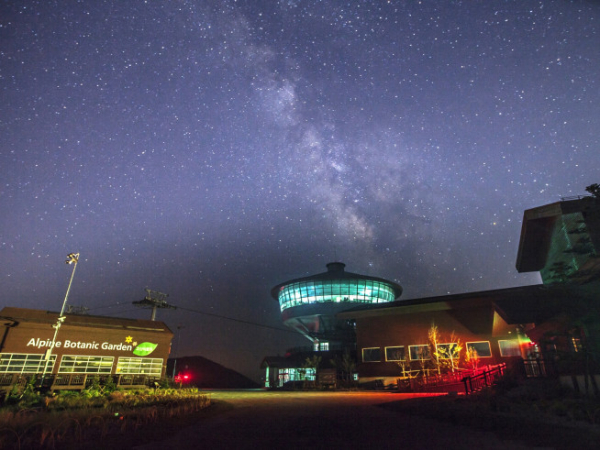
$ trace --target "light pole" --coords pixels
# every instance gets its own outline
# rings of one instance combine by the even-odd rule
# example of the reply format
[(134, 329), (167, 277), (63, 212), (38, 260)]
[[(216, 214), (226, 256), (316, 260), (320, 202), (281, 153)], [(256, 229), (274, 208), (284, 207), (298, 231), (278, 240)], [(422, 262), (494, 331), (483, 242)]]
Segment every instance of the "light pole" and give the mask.
[(177, 327), (177, 335), (178, 333), (177, 341), (177, 345), (175, 353), (175, 355), (173, 367), (173, 374), (172, 372), (173, 379), (175, 379), (176, 375), (177, 355), (178, 357), (180, 339), (181, 333), (181, 329), (185, 327), (180, 325), (178, 326)]
[(51, 357), (53, 348), (54, 348), (58, 332), (60, 328), (66, 317), (63, 315), (67, 304), (67, 301), (73, 280), (79, 257), (79, 253), (71, 253), (67, 255), (66, 264), (73, 264), (73, 268), (72, 272), (66, 293), (59, 316), (55, 325), (52, 325), (55, 329), (54, 335), (50, 346), (47, 350), (45, 356), (45, 360), (43, 372), (42, 374), (40, 387), (43, 387), (44, 380), (47, 372), (48, 367)]

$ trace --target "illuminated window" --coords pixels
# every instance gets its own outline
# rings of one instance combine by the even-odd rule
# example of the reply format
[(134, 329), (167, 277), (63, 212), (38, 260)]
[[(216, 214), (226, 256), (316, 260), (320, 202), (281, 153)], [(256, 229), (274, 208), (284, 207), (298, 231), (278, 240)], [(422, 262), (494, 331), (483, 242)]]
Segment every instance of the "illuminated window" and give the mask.
[(315, 380), (315, 368), (287, 368), (288, 381)]
[[(15, 354), (5, 353), (0, 355), (0, 373), (43, 373), (45, 364), (44, 355), (38, 354)], [(46, 371), (50, 372), (53, 370), (57, 355), (51, 355)]]
[(491, 357), (492, 356), (490, 344), (488, 341), (483, 341), (479, 342), (467, 342), (466, 345), (467, 351), (472, 351), (476, 352), (478, 357), (481, 358)]
[(402, 361), (406, 360), (405, 350), (404, 346), (394, 346), (390, 347), (385, 347), (385, 353), (386, 361)]
[(501, 356), (504, 357), (521, 356), (521, 352), (519, 342), (518, 340), (500, 340), (498, 342)]
[(409, 346), (409, 352), (411, 360), (426, 360), (431, 358), (429, 345), (425, 344), (426, 345), (413, 345)]
[(315, 342), (314, 345), (314, 351), (328, 351), (329, 349), (329, 342)]
[(87, 373), (110, 374), (113, 366), (114, 357), (87, 356), (67, 355), (62, 355), (61, 362), (59, 368), (59, 373)]
[(379, 347), (375, 347), (373, 348), (363, 348), (362, 351), (362, 358), (363, 362), (377, 362), (381, 361), (381, 352)]
[(339, 303), (344, 302), (373, 304), (390, 302), (395, 300), (394, 291), (391, 286), (383, 282), (366, 280), (353, 280), (349, 281), (320, 281), (299, 282), (293, 283), (282, 288), (278, 296), (280, 307), (282, 311), (288, 308), (304, 304), (310, 304), (320, 302), (332, 302)]
[(159, 358), (146, 358), (124, 357), (119, 357), (117, 365), (117, 374), (139, 374), (155, 376), (162, 376), (163, 359)]

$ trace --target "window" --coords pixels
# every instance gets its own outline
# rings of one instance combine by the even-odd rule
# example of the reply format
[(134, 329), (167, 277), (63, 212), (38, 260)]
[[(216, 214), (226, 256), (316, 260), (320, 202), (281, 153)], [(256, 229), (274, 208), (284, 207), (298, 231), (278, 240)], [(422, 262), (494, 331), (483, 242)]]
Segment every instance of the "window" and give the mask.
[[(45, 355), (37, 354), (14, 354), (6, 353), (4, 354), (0, 354), (0, 373), (40, 373), (44, 372), (44, 367), (47, 362), (43, 359)], [(50, 355), (50, 360), (46, 368), (46, 372), (52, 373), (57, 355)]]
[(290, 284), (281, 288), (278, 297), (282, 311), (288, 308), (304, 304), (310, 304), (318, 302), (334, 302), (338, 303), (342, 302), (363, 303), (373, 304), (390, 302), (395, 300), (394, 289), (389, 285), (382, 282), (371, 280), (352, 280), (347, 282), (335, 280), (333, 281), (303, 281)]
[(314, 368), (288, 368), (287, 370), (289, 378), (289, 381), (314, 380), (316, 373)]
[(146, 358), (124, 357), (119, 357), (117, 365), (117, 374), (141, 374), (155, 376), (161, 376), (162, 372), (163, 360), (162, 358)]
[(413, 345), (409, 346), (409, 352), (411, 360), (423, 360), (430, 359), (430, 352), (429, 345), (425, 344), (426, 345)]
[(278, 386), (282, 387), (285, 383), (293, 381), (314, 381), (316, 378), (316, 372), (314, 368), (280, 368), (278, 374)]
[(328, 351), (329, 349), (329, 342), (315, 342), (314, 345), (314, 351)]
[(457, 343), (445, 343), (443, 344), (437, 344), (436, 348), (437, 354), (440, 359), (455, 359), (459, 356), (459, 352), (457, 348)]
[(379, 362), (381, 359), (381, 354), (380, 349), (381, 348), (378, 347), (374, 348), (363, 348), (362, 351), (362, 356), (363, 362)]
[(390, 347), (386, 347), (385, 350), (386, 361), (402, 361), (406, 360), (405, 350), (404, 346), (394, 346)]
[(110, 374), (112, 370), (114, 358), (112, 357), (86, 356), (64, 355), (63, 354), (59, 368), (59, 373), (89, 373)]
[(518, 340), (500, 340), (498, 342), (501, 356), (504, 357), (521, 356), (521, 352), (519, 342)]
[(467, 351), (476, 352), (478, 358), (482, 358), (491, 357), (492, 355), (491, 350), (490, 343), (486, 341), (480, 342), (467, 342), (466, 345)]

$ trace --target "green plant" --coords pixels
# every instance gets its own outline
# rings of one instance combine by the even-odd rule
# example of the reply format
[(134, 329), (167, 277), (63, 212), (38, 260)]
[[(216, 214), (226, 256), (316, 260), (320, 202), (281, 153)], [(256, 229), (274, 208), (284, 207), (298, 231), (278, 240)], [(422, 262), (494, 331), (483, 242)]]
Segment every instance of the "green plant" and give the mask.
[(356, 371), (356, 362), (352, 356), (349, 351), (345, 351), (342, 356), (340, 360), (339, 356), (329, 362), (340, 371), (342, 376), (342, 380), (347, 384), (353, 384), (353, 376)]
[(101, 383), (102, 391), (105, 395), (114, 392), (117, 388), (117, 386), (112, 376), (107, 376)]
[(308, 373), (308, 369), (312, 369), (315, 379), (313, 380), (308, 380), (308, 379), (304, 381), (304, 387), (315, 387), (316, 385), (317, 376), (318, 372), (318, 368), (321, 363), (322, 357), (320, 356), (314, 355), (311, 357), (307, 357), (302, 367), (305, 371), (305, 373)]
[[(117, 434), (127, 430), (192, 413), (211, 405), (209, 395), (198, 393), (197, 388), (183, 391), (175, 391), (168, 395), (151, 395), (150, 389), (134, 396), (132, 392), (113, 393), (96, 397), (89, 397), (73, 391), (65, 391), (51, 397), (43, 397), (50, 400), (48, 408), (26, 408), (21, 405), (3, 406), (0, 410), (0, 448), (67, 448), (83, 448), (85, 441), (109, 434)], [(112, 406), (111, 410), (94, 408), (103, 401), (108, 402), (112, 398)]]

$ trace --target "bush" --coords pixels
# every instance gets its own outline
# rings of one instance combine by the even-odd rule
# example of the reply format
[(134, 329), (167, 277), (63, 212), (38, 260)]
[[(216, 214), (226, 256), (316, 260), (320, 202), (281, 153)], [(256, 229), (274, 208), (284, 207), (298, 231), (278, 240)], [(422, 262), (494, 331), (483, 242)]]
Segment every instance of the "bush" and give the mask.
[[(84, 448), (85, 442), (100, 435), (116, 434), (150, 424), (196, 412), (211, 404), (209, 395), (198, 394), (197, 389), (192, 389), (165, 394), (155, 394), (151, 389), (143, 391), (114, 391), (109, 394), (91, 397), (87, 392), (64, 391), (45, 397), (37, 394), (38, 398), (43, 400), (38, 408), (25, 408), (20, 404), (10, 407), (0, 408), (0, 448), (46, 448), (46, 443), (54, 448), (62, 448), (62, 444), (68, 444), (71, 449), (75, 443), (78, 448)], [(15, 436), (19, 437), (19, 442), (15, 445)], [(104, 409), (97, 410), (102, 405)]]

